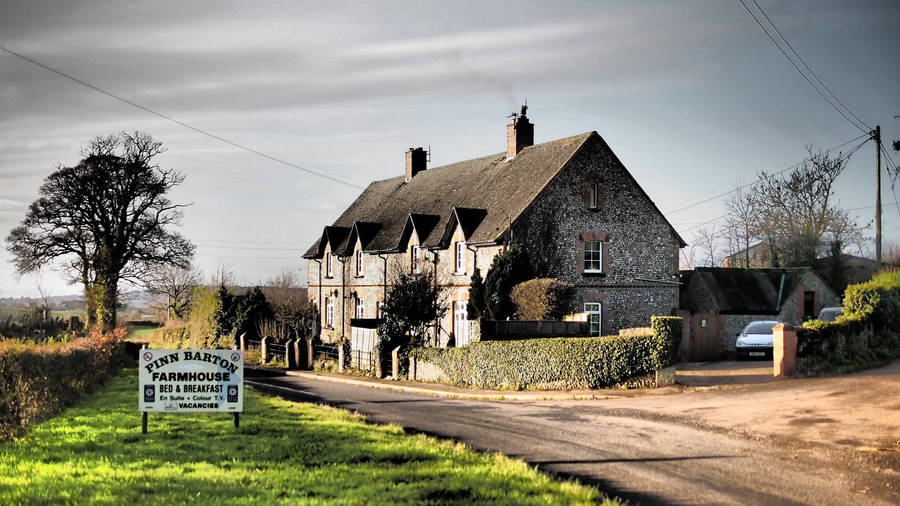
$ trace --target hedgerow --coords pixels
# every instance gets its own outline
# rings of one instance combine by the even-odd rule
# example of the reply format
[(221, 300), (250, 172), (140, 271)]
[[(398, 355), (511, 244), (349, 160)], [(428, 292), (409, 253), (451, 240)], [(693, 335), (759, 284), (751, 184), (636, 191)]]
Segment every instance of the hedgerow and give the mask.
[(809, 375), (833, 372), (842, 373), (874, 367), (900, 356), (900, 270), (879, 273), (868, 282), (847, 286), (844, 302), (845, 313), (832, 322), (812, 320), (797, 329), (797, 366), (800, 373)]
[(150, 347), (158, 349), (169, 349), (190, 348), (190, 328), (186, 322), (175, 320), (168, 320), (164, 326), (153, 331), (150, 342)]
[(30, 344), (9, 340), (0, 341), (0, 440), (13, 437), (20, 428), (46, 417), (75, 402), (83, 392), (92, 390), (119, 370), (127, 362), (123, 344), (127, 331), (124, 327), (105, 333), (95, 331), (85, 337), (77, 338), (65, 343)]
[(680, 345), (682, 337), (682, 327), (683, 321), (681, 317), (665, 316), (653, 316), (651, 319), (651, 326), (655, 340), (657, 365), (660, 369), (676, 364), (678, 361), (677, 355)]

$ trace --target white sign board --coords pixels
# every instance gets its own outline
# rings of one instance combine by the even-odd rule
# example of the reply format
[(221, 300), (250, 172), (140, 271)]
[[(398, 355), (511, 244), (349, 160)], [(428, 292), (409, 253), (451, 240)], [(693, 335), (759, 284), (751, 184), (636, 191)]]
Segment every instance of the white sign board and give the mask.
[(179, 412), (194, 411), (243, 412), (243, 350), (170, 350), (142, 349), (140, 354), (139, 395), (139, 410), (143, 412)]

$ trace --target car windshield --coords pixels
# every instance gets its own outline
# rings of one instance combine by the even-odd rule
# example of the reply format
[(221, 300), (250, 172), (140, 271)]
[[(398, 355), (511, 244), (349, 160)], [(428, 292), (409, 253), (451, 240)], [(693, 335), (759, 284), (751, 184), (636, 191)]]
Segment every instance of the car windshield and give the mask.
[(834, 321), (837, 317), (843, 313), (843, 308), (837, 308), (833, 309), (822, 309), (819, 319), (823, 321)]
[(749, 324), (745, 330), (743, 334), (772, 334), (773, 332), (772, 327), (776, 324), (769, 322), (754, 322)]

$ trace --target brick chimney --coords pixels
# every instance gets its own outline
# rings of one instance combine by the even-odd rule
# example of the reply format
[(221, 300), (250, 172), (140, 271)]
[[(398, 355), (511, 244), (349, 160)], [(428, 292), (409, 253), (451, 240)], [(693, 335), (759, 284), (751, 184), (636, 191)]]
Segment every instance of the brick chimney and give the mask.
[(513, 122), (509, 124), (507, 129), (508, 151), (508, 158), (512, 158), (525, 147), (533, 145), (534, 141), (534, 125), (530, 123), (526, 115), (527, 105), (523, 105), (520, 114), (513, 113)]
[(406, 153), (406, 172), (405, 181), (409, 181), (418, 173), (426, 170), (427, 158), (427, 154), (423, 147), (418, 147), (416, 148), (410, 148)]

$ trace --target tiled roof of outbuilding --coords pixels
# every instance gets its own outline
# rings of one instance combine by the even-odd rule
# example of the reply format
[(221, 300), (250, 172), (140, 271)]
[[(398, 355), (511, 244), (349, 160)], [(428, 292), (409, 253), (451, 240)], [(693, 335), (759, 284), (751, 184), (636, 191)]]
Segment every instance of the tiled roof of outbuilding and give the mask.
[[(803, 268), (748, 269), (734, 268), (699, 267), (692, 271), (682, 271), (682, 286), (686, 288), (689, 281), (697, 277), (702, 281), (716, 301), (717, 308), (721, 314), (779, 314), (780, 306), (797, 287), (800, 281), (811, 269)], [(784, 285), (780, 286), (783, 275)], [(779, 290), (782, 294), (779, 302)]]

